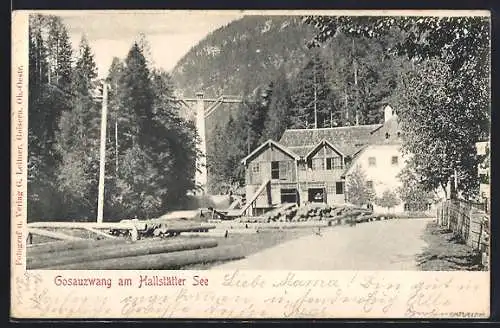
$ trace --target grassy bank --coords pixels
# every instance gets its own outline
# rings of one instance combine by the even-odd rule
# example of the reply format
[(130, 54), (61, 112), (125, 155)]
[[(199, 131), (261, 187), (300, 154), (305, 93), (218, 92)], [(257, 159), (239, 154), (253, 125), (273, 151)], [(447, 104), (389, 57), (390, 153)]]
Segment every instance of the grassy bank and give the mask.
[[(311, 228), (298, 228), (296, 229), (286, 229), (280, 230), (276, 229), (270, 230), (264, 230), (258, 233), (252, 234), (229, 234), (227, 238), (215, 238), (218, 242), (218, 246), (239, 247), (244, 248), (245, 257), (289, 240), (314, 233)], [(181, 269), (193, 270), (208, 269), (214, 266), (222, 264), (224, 262), (213, 262), (211, 263), (202, 263), (184, 267)]]
[(474, 253), (470, 247), (464, 244), (453, 235), (453, 233), (442, 227), (438, 226), (436, 222), (430, 222), (427, 226), (422, 237), (427, 245), (422, 254), (417, 257), (417, 262), (421, 271), (476, 271), (483, 270), (481, 263), (481, 257)]

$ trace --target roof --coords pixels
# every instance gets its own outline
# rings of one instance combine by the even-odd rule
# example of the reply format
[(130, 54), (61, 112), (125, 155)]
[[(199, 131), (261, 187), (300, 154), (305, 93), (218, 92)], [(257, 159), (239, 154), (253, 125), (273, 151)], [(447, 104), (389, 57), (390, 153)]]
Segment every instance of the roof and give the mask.
[(370, 145), (366, 145), (362, 147), (361, 148), (351, 155), (351, 159), (349, 163), (345, 166), (343, 173), (341, 175), (342, 178), (346, 178), (345, 177), (352, 169), (356, 164), (357, 162), (357, 160), (360, 156)]
[(392, 117), (378, 128), (372, 131), (372, 136), (373, 142), (370, 144), (397, 144), (401, 143), (401, 133), (397, 116)]
[(306, 156), (307, 158), (313, 154), (317, 149), (323, 146), (327, 145), (332, 149), (343, 156), (342, 152), (336, 149), (338, 148), (332, 144), (332, 143), (325, 139), (322, 139), (318, 144), (310, 149)]
[[(382, 124), (363, 125), (313, 129), (287, 129), (283, 134), (279, 142), (269, 140), (263, 143), (250, 154), (241, 161), (244, 164), (267, 146), (272, 145), (276, 147), (295, 159), (305, 158), (321, 145), (326, 143), (332, 148), (344, 156), (352, 157), (353, 165), (356, 157), (367, 147), (371, 145), (401, 144), (401, 133), (399, 130), (399, 124), (397, 116), (395, 115)], [(350, 168), (348, 167), (345, 172)]]
[(366, 145), (374, 143), (375, 139), (380, 138), (380, 133), (371, 134), (374, 130), (379, 129), (384, 125), (380, 124), (373, 124), (371, 125), (366, 125), (350, 126), (330, 128), (308, 129), (289, 129), (285, 131), (279, 142), (282, 145), (291, 149), (306, 148), (310, 149), (304, 153), (306, 154), (314, 147), (323, 140), (326, 140), (330, 143), (339, 151), (345, 155), (351, 155), (356, 152), (361, 148)]
[(288, 149), (292, 151), (296, 154), (302, 158), (305, 158), (306, 156), (316, 145), (308, 145), (304, 146), (293, 146), (287, 147)]
[(242, 164), (246, 165), (247, 161), (259, 153), (264, 149), (269, 146), (273, 146), (279, 149), (288, 155), (296, 160), (300, 158), (298, 155), (286, 147), (270, 139), (263, 143), (257, 148), (253, 151), (247, 156), (241, 160)]

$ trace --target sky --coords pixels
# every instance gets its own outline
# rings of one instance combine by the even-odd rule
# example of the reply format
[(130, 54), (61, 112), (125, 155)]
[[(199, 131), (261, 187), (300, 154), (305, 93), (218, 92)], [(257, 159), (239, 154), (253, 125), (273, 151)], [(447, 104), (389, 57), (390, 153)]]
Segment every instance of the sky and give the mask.
[(220, 27), (225, 25), (234, 20), (243, 17), (240, 12), (210, 12), (174, 11), (134, 13), (130, 12), (110, 13), (96, 12), (63, 12), (56, 14), (61, 17), (68, 30), (73, 48), (77, 49), (83, 34), (85, 35), (92, 49), (97, 66), (99, 77), (105, 77), (112, 62), (113, 57), (124, 59), (133, 43), (141, 33), (145, 34), (150, 45), (152, 61), (154, 66), (170, 71), (189, 49), (203, 39), (206, 35)]

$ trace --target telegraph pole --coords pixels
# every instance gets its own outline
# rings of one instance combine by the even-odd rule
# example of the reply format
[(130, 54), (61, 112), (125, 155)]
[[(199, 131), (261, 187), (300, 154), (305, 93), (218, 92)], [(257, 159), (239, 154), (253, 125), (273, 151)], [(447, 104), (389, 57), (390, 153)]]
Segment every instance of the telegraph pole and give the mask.
[[(207, 153), (206, 146), (206, 134), (205, 119), (209, 116), (222, 104), (231, 103), (242, 103), (243, 101), (239, 96), (225, 96), (223, 95), (217, 98), (205, 98), (203, 92), (196, 93), (196, 98), (171, 98), (171, 100), (179, 103), (196, 113), (195, 124), (196, 122), (196, 128), (200, 138), (199, 146), (202, 153), (200, 157), (197, 158), (196, 162), (197, 170), (195, 176), (195, 182), (200, 187), (198, 192), (202, 194), (206, 193), (207, 174), (206, 161), (205, 157)], [(195, 108), (190, 107), (190, 103), (195, 103)], [(210, 106), (205, 107), (206, 103)]]
[(317, 68), (315, 66), (314, 73), (314, 83), (313, 81), (314, 87), (314, 128), (316, 129), (318, 128), (317, 113), (317, 89), (316, 74), (316, 70)]
[(98, 198), (98, 204), (97, 223), (103, 223), (103, 216), (104, 194), (105, 172), (105, 161), (106, 139), (107, 117), (108, 86), (107, 88), (107, 82), (103, 82), (103, 93), (102, 104), (101, 119), (100, 142), (100, 160), (99, 175)]
[(199, 136), (199, 146), (202, 153), (197, 159), (197, 170), (195, 176), (195, 180), (201, 188), (200, 193), (205, 195), (207, 180), (206, 155), (206, 140), (205, 115), (204, 96), (203, 92), (198, 92), (196, 95), (196, 126)]

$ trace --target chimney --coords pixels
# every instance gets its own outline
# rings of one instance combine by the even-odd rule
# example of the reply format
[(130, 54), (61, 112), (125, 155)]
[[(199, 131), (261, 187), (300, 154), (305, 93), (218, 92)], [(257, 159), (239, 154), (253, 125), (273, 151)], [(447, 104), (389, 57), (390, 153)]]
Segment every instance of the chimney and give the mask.
[(384, 123), (391, 119), (394, 114), (394, 111), (391, 106), (387, 105), (384, 109)]

